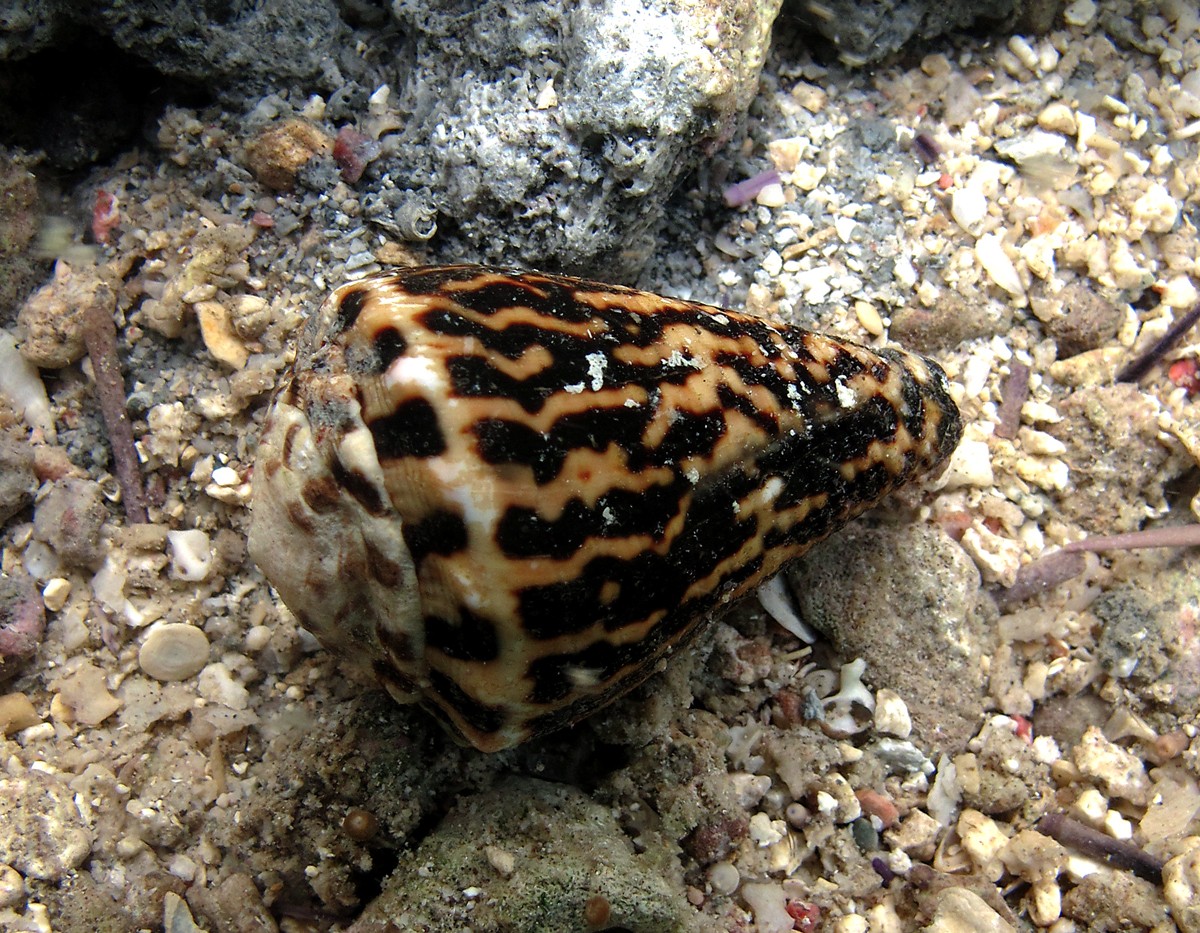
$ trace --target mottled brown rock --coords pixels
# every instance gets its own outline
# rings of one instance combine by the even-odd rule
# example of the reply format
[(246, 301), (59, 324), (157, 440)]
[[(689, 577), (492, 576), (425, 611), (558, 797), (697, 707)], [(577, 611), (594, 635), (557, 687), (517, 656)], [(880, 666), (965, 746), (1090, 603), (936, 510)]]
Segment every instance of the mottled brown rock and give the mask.
[[(542, 929), (573, 933), (588, 933), (586, 906), (590, 897), (601, 895), (610, 903), (609, 926), (639, 933), (681, 933), (709, 928), (685, 899), (682, 879), (651, 853), (637, 853), (609, 810), (573, 787), (513, 776), (497, 785), (494, 790), (461, 798), (437, 828), (414, 852), (404, 854), (381, 896), (369, 906), (352, 930), (375, 930), (389, 921), (410, 929), (470, 929), (479, 933)], [(515, 855), (515, 869), (510, 878), (498, 878), (483, 849), (491, 844)], [(476, 898), (468, 914), (463, 911), (464, 896), (457, 893), (486, 882), (487, 896)]]
[(88, 568), (93, 568), (103, 560), (105, 554), (101, 534), (103, 524), (109, 516), (99, 484), (89, 480), (68, 478), (55, 485), (36, 507), (34, 513), (34, 529), (37, 537), (51, 546), (67, 564)]
[(41, 597), (32, 579), (22, 571), (16, 569), (11, 573), (0, 572), (0, 680), (15, 672), (14, 662), (32, 657), (41, 641), (45, 627), (45, 613)]
[(936, 353), (948, 351), (971, 339), (1007, 333), (1013, 322), (1013, 310), (1001, 302), (990, 300), (984, 296), (963, 296), (951, 291), (943, 291), (935, 308), (927, 309), (909, 306), (893, 313), (889, 333), (890, 339), (911, 349), (924, 353)]
[(245, 152), (247, 165), (258, 180), (274, 190), (286, 190), (292, 188), (301, 169), (315, 156), (332, 154), (333, 140), (319, 128), (303, 120), (289, 119), (281, 124), (269, 126), (255, 137), (248, 145)]
[(1043, 319), (1046, 331), (1057, 342), (1059, 359), (1066, 358), (1102, 346), (1115, 335), (1123, 317), (1122, 309), (1092, 288), (1081, 282), (1073, 282), (1058, 296), (1061, 306), (1058, 311)]
[(188, 889), (187, 896), (188, 903), (199, 919), (208, 919), (212, 928), (235, 933), (277, 933), (278, 925), (263, 903), (263, 898), (250, 875), (241, 872), (229, 875), (217, 885), (207, 888), (197, 885)]
[(1062, 903), (1062, 916), (1076, 922), (1091, 933), (1149, 929), (1167, 921), (1166, 907), (1156, 886), (1127, 872), (1092, 874), (1065, 894)]
[(89, 266), (72, 267), (60, 259), (56, 265), (52, 280), (32, 295), (18, 313), (18, 322), (26, 334), (19, 348), (23, 356), (38, 367), (56, 369), (70, 365), (81, 358), (85, 351), (83, 328), (85, 312), (94, 306), (100, 306), (110, 313), (115, 308), (116, 300), (114, 292), (97, 267)]
[[(1092, 611), (1103, 624), (1097, 646), (1096, 657), (1105, 670), (1118, 676), (1145, 699), (1148, 710), (1156, 717), (1166, 712), (1185, 717), (1192, 715), (1200, 703), (1200, 635), (1195, 624), (1195, 607), (1200, 599), (1200, 553), (1193, 548), (1180, 551), (1170, 565), (1159, 569), (1151, 577), (1115, 586), (1100, 596), (1092, 606)], [(1155, 722), (1155, 727), (1170, 730), (1174, 723), (1168, 719)]]
[(699, 826), (685, 837), (681, 842), (681, 846), (685, 852), (701, 866), (707, 866), (728, 856), (749, 831), (749, 821), (743, 812), (725, 816), (718, 815)]

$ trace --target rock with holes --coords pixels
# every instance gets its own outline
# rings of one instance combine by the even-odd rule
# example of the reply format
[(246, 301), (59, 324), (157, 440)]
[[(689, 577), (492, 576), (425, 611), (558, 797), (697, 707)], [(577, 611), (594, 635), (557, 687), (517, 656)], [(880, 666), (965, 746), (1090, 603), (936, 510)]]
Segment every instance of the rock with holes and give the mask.
[(337, 289), (309, 328), (266, 421), (255, 471), (250, 553), (298, 619), (357, 674), (380, 682), (400, 701), (420, 701), (459, 738), (490, 752), (567, 725), (631, 689), (695, 634), (697, 626), (894, 488), (940, 465), (958, 441), (962, 426), (939, 367), (898, 350), (878, 351), (744, 314), (577, 279), (470, 266), (415, 268), (369, 278)]

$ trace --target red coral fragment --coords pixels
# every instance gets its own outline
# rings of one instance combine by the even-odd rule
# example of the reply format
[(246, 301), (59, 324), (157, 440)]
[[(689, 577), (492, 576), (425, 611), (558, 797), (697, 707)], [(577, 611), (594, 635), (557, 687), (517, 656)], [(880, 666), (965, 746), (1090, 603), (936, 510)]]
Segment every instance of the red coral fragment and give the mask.
[(785, 909), (789, 916), (795, 921), (793, 929), (805, 933), (813, 933), (817, 928), (820, 918), (820, 908), (816, 905), (793, 900), (787, 902)]
[(1200, 361), (1196, 358), (1185, 358), (1173, 362), (1168, 369), (1168, 376), (1175, 385), (1184, 388), (1189, 396), (1200, 393)]
[(119, 203), (116, 196), (102, 189), (97, 190), (92, 213), (91, 230), (95, 242), (99, 244), (106, 244), (111, 231), (120, 223)]
[(271, 228), (276, 224), (273, 218), (270, 214), (263, 211), (256, 211), (251, 218), (251, 223), (256, 227), (263, 229), (267, 229)]
[(360, 179), (368, 163), (379, 154), (380, 144), (376, 141), (349, 126), (344, 126), (338, 131), (333, 150), (333, 158), (339, 166), (343, 180), (352, 185)]

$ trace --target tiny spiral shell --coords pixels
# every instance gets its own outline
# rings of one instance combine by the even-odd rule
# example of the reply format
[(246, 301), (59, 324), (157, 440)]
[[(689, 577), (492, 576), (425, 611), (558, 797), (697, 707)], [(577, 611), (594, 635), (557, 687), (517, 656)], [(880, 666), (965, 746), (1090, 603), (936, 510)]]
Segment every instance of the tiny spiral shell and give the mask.
[(493, 752), (573, 723), (631, 689), (695, 634), (700, 624), (899, 486), (942, 465), (961, 437), (961, 420), (938, 365), (899, 350), (877, 350), (740, 313), (569, 277), (471, 266), (423, 267), (382, 274), (337, 288), (308, 329), (265, 422), (255, 471), (250, 553), (289, 608), (354, 674), (383, 684), (400, 702), (420, 702), (460, 740)]

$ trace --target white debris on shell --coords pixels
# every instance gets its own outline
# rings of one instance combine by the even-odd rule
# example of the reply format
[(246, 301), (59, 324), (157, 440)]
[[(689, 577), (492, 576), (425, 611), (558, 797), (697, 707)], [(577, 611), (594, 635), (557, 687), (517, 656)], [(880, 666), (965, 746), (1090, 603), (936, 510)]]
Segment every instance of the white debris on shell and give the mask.
[(963, 439), (953, 453), (941, 477), (933, 483), (934, 487), (948, 491), (964, 487), (989, 488), (994, 485), (995, 479), (992, 467), (990, 449), (986, 441), (979, 440)]
[(484, 854), (492, 868), (503, 877), (508, 877), (512, 875), (516, 866), (515, 856), (510, 852), (496, 845), (485, 845)]
[(806, 644), (813, 644), (819, 641), (819, 635), (803, 621), (795, 609), (783, 574), (778, 574), (757, 589), (756, 596), (763, 609), (781, 626)]
[(753, 814), (749, 822), (749, 835), (751, 840), (760, 847), (767, 847), (780, 841), (787, 836), (787, 827), (786, 822), (779, 820), (772, 820), (767, 814), (760, 811)]
[(950, 826), (958, 806), (962, 793), (958, 780), (956, 764), (944, 754), (939, 760), (936, 777), (927, 797), (925, 810), (942, 826)]
[(1141, 236), (1146, 230), (1156, 233), (1165, 233), (1171, 231), (1178, 219), (1179, 209), (1176, 201), (1162, 184), (1154, 183), (1132, 205), (1130, 236), (1134, 238)]
[(985, 901), (977, 894), (965, 887), (952, 887), (944, 889), (936, 899), (936, 907), (932, 920), (924, 929), (924, 933), (1016, 933), (1016, 928), (1007, 922)]
[(58, 612), (65, 606), (71, 592), (71, 581), (62, 577), (55, 577), (48, 580), (42, 592), (43, 603), (46, 609), (52, 612)]
[(13, 338), (6, 330), (0, 330), (0, 396), (8, 400), (13, 410), (20, 414), (28, 425), (39, 430), (50, 439), (55, 436), (54, 419), (39, 371), (21, 355)]
[(1022, 479), (1047, 492), (1060, 492), (1066, 490), (1070, 483), (1070, 471), (1067, 463), (1057, 458), (1018, 457), (1014, 464), (1015, 473)]
[(709, 867), (707, 874), (709, 884), (714, 894), (721, 895), (730, 895), (736, 891), (740, 883), (740, 874), (736, 866), (728, 861), (720, 861)]
[(840, 687), (837, 693), (822, 700), (822, 704), (825, 710), (825, 722), (831, 729), (848, 736), (864, 730), (865, 724), (860, 722), (854, 713), (855, 707), (860, 707), (868, 713), (874, 713), (875, 697), (862, 682), (861, 678), (866, 669), (866, 661), (860, 658), (841, 666), (840, 677)]
[[(1164, 306), (1177, 310), (1188, 310), (1200, 300), (1200, 292), (1189, 276), (1176, 276), (1168, 281), (1163, 287), (1160, 298)], [(1195, 354), (1194, 348), (1191, 355)]]
[(996, 821), (977, 810), (968, 808), (959, 815), (956, 829), (963, 847), (979, 871), (992, 882), (998, 882), (1003, 875), (1004, 865), (1000, 858), (1001, 853), (1009, 843), (1009, 837)]
[(85, 662), (78, 665), (55, 681), (55, 687), (59, 691), (55, 699), (68, 715), (70, 721), (87, 726), (96, 726), (121, 708), (121, 701), (110, 693), (105, 674), (101, 669), (90, 663)]
[(1018, 163), (1023, 163), (1035, 160), (1058, 156), (1066, 146), (1066, 140), (1057, 133), (1036, 130), (1007, 139), (997, 141), (994, 148), (1002, 155)]
[(0, 864), (0, 909), (15, 907), (25, 899), (24, 880), (20, 874), (9, 865)]
[(1067, 445), (1052, 435), (1026, 427), (1021, 427), (1018, 431), (1018, 439), (1023, 450), (1030, 454), (1042, 456), (1059, 456), (1067, 451)]

